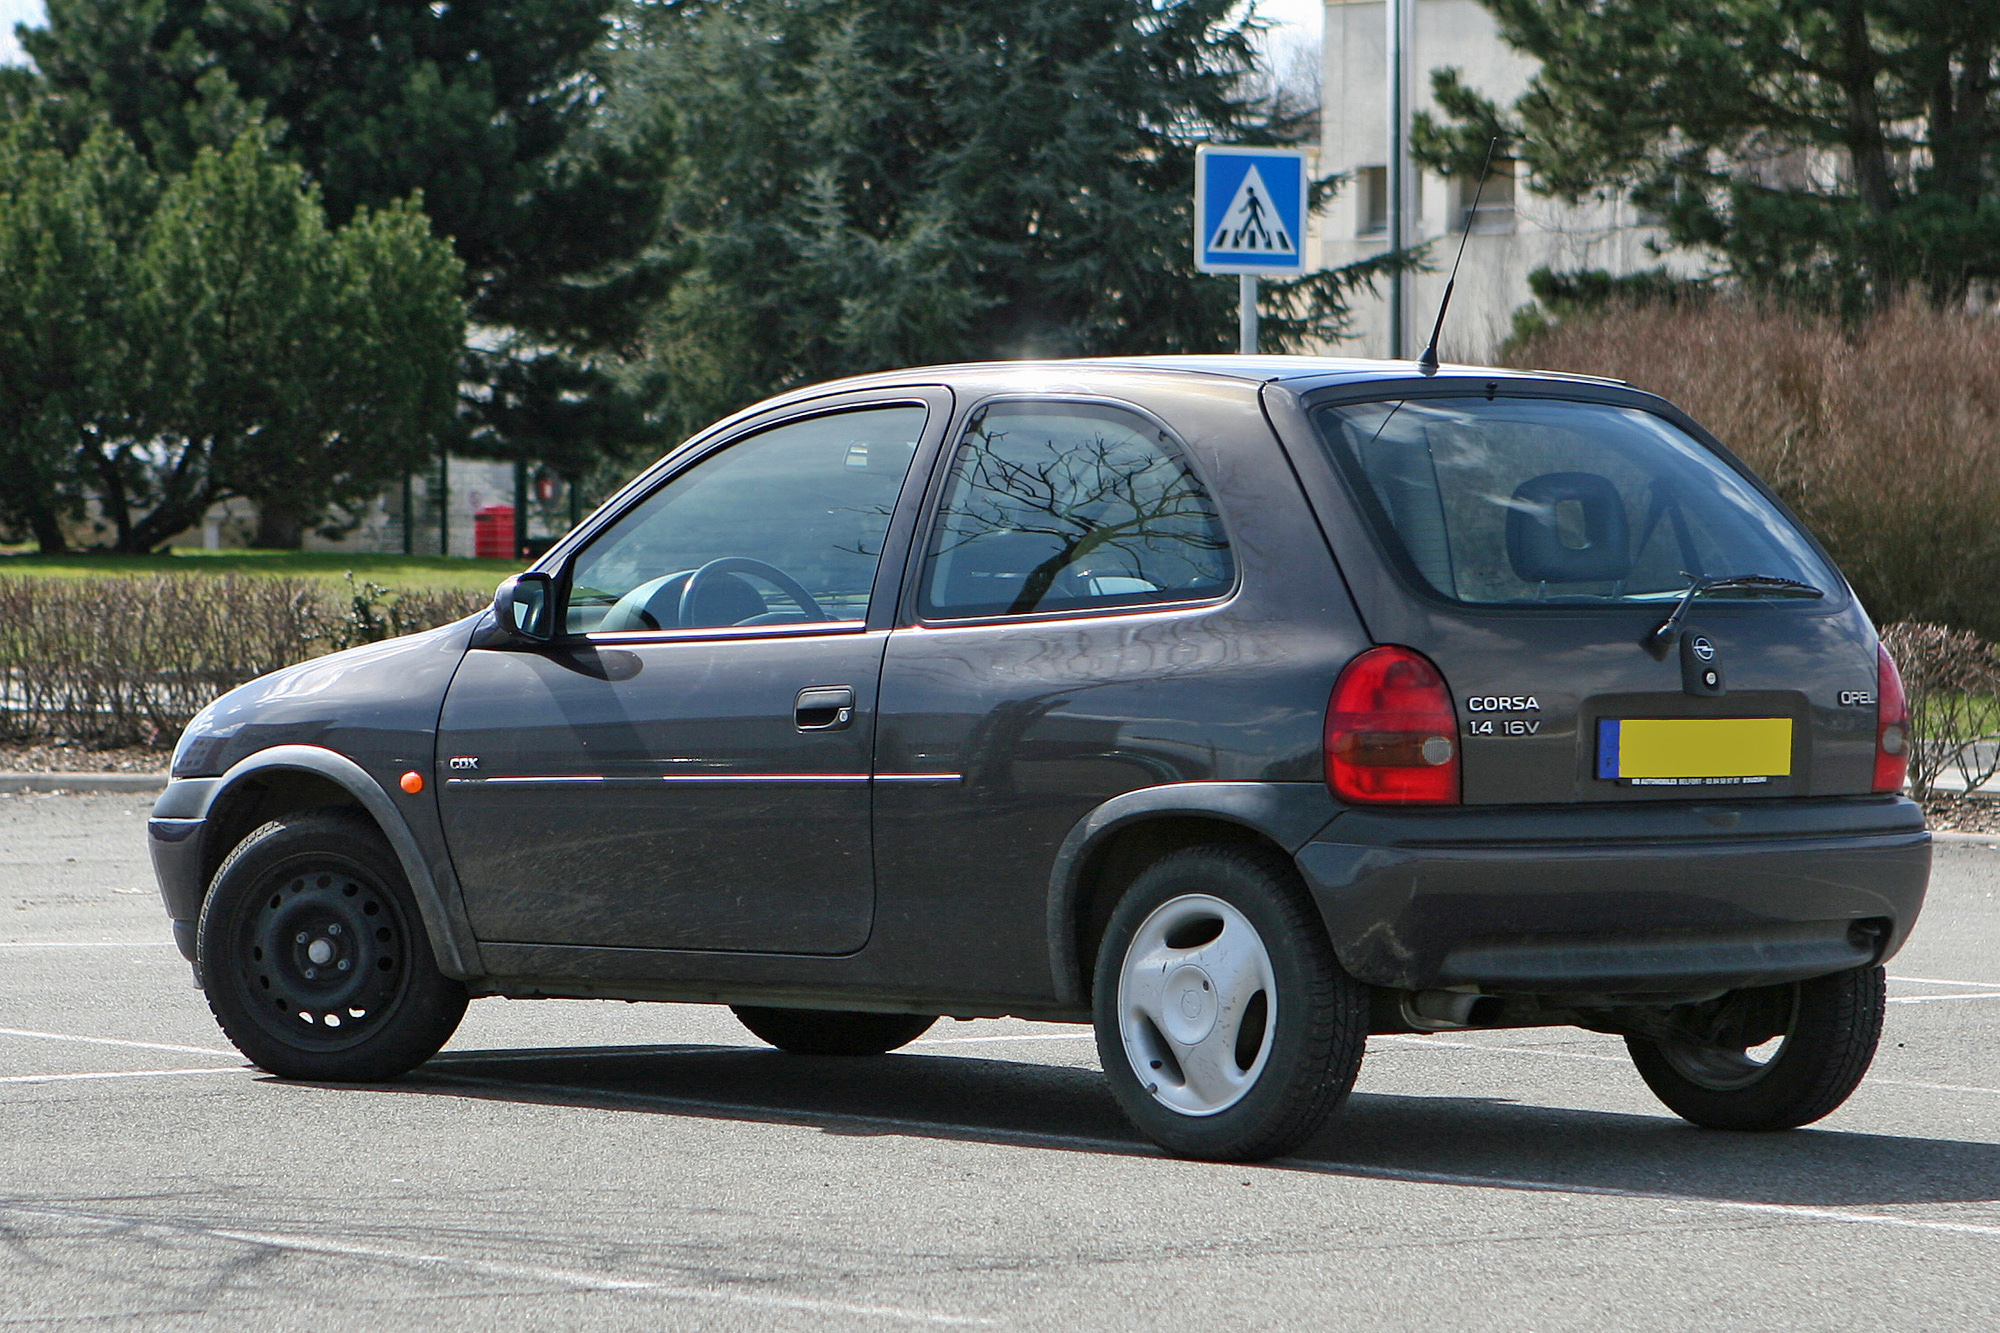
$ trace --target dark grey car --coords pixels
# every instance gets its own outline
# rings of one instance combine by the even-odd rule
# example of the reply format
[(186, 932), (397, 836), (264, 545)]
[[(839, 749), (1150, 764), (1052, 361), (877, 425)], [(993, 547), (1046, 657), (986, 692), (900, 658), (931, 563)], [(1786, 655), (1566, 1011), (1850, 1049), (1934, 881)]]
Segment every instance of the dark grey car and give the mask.
[(1824, 554), (1741, 463), (1665, 401), (1607, 382), (1466, 368), (1287, 358), (1207, 357), (930, 368), (812, 387), (743, 411), (666, 456), (466, 622), (277, 671), (221, 698), (189, 725), (149, 829), (168, 914), (226, 1033), (258, 1065), (293, 1079), (384, 1080), (429, 1058), (476, 995), (724, 1002), (773, 1045), (812, 1055), (875, 1055), (913, 1040), (940, 1014), (1093, 1022), (1110, 1087), (1139, 1128), (1178, 1154), (1267, 1157), (1300, 1143), (1348, 1093), (1369, 1033), (1568, 1024), (1625, 1035), (1638, 1070), (1669, 1107), (1701, 1125), (1779, 1129), (1819, 1118), (1846, 1098), (1870, 1062), (1883, 1016), (1883, 968), (1919, 912), (1931, 855), (1919, 808), (1905, 798), (1902, 689), (1866, 615)]

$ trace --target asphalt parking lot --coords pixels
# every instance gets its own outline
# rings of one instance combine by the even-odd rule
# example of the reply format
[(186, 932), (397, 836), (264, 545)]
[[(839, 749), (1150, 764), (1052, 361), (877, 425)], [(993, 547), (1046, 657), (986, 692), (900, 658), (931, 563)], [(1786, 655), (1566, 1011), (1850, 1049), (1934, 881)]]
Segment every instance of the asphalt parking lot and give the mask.
[(244, 1066), (221, 1037), (168, 936), (143, 850), (144, 796), (0, 796), (0, 1327), (178, 1329), (1378, 1328), (1561, 1329), (1991, 1328), (2000, 1325), (2000, 849), (1941, 846), (1927, 914), (1892, 973), (1890, 1025), (1872, 1075), (1845, 1108), (1811, 1129), (1767, 1137), (1698, 1132), (1655, 1104), (1612, 1038), (1565, 1031), (1373, 1039), (1355, 1099), (1298, 1158), (1249, 1168), (1167, 1160), (1125, 1128), (1100, 1081), (1086, 1030), (1016, 1021), (944, 1023), (907, 1051), (867, 1062), (802, 1059), (763, 1049), (722, 1010), (604, 1003), (477, 1001), (445, 1054), (395, 1086), (337, 1089), (280, 1083)]

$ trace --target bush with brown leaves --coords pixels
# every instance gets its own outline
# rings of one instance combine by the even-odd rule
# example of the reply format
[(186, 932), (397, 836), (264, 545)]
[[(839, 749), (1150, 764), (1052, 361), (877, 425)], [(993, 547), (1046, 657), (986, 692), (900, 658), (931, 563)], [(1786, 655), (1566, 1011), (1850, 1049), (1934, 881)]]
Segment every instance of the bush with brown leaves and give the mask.
[(1968, 790), (1979, 787), (2000, 772), (2000, 646), (1975, 634), (1934, 624), (1898, 623), (1882, 630), (1883, 643), (1897, 663), (1910, 709), (1910, 755), (1908, 789), (1921, 799), (1932, 795), (1941, 776), (1954, 773)]
[(1833, 555), (1879, 624), (1905, 620), (1950, 625), (2000, 639), (2000, 320), (1945, 313), (1911, 302), (1857, 329), (1823, 318), (1726, 300), (1690, 304), (1615, 308), (1567, 322), (1511, 345), (1503, 355), (1508, 364), (1616, 377), (1670, 399), (1719, 437), (1782, 496)]

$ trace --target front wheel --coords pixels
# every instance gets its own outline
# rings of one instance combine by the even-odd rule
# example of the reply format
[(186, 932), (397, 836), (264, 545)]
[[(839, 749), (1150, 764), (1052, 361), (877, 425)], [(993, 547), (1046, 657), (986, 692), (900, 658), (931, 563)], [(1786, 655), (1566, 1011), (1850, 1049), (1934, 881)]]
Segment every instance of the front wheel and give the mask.
[(197, 970), (213, 1014), (231, 1041), (254, 1063), (281, 1077), (307, 1081), (378, 1082), (395, 1078), (434, 1055), (455, 1030), (468, 1003), (466, 988), (440, 973), (400, 864), (378, 830), (355, 810), (328, 808), (292, 813), (255, 830), (222, 862), (203, 906), (197, 932)]
[[(1875, 966), (1739, 995), (1738, 1004), (1753, 1000), (1771, 1016), (1761, 1027), (1722, 1044), (1682, 1042), (1627, 1036), (1628, 1050), (1642, 1078), (1665, 1105), (1683, 1118), (1706, 1128), (1765, 1131), (1794, 1128), (1821, 1119), (1843, 1103), (1865, 1075), (1878, 1044), (1885, 1013), (1886, 979), (1883, 967)], [(1737, 1044), (1755, 1038), (1760, 1045)]]
[(1287, 1153), (1313, 1135), (1350, 1092), (1364, 1053), (1368, 1013), (1367, 990), (1339, 967), (1316, 911), (1291, 866), (1275, 852), (1231, 847), (1195, 847), (1164, 857), (1136, 878), (1112, 914), (1099, 953), (1092, 998), (1100, 1062), (1117, 1101), (1138, 1129), (1173, 1154), (1211, 1160), (1257, 1160)]

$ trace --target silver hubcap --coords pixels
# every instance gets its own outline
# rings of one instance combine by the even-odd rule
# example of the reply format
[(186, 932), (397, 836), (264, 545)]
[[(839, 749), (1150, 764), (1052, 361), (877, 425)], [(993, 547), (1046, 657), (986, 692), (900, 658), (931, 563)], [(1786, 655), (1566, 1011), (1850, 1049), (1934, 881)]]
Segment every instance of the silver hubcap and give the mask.
[(1798, 994), (1795, 986), (1791, 1000), (1791, 1011), (1785, 1024), (1786, 1034), (1747, 1049), (1668, 1042), (1659, 1043), (1660, 1053), (1671, 1068), (1698, 1087), (1717, 1092), (1739, 1091), (1758, 1083), (1777, 1064), (1798, 1022)]
[(1127, 950), (1119, 978), (1118, 1017), (1123, 1049), (1141, 1085), (1161, 1104), (1191, 1117), (1213, 1115), (1228, 1109), (1250, 1091), (1268, 1060), (1277, 1018), (1277, 1001), (1270, 957), (1254, 926), (1233, 906), (1208, 895), (1182, 895), (1159, 906), (1142, 922)]
[(1767, 1074), (1784, 1050), (1784, 1040), (1780, 1039), (1749, 1050), (1741, 1050), (1662, 1042), (1659, 1048), (1664, 1060), (1682, 1077), (1707, 1090), (1720, 1092), (1737, 1091), (1755, 1084)]

